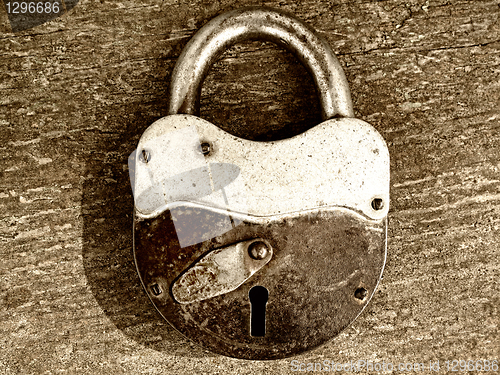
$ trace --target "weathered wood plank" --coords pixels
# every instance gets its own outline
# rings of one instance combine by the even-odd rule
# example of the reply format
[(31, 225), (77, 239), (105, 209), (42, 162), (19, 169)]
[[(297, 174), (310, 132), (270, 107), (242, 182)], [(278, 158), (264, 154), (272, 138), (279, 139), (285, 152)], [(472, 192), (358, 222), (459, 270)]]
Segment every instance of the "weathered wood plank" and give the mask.
[[(145, 127), (165, 114), (169, 75), (180, 52), (194, 32), (215, 15), (251, 2), (122, 1), (118, 3), (84, 0), (64, 17), (18, 34), (9, 33), (5, 13), (0, 12), (0, 292), (0, 372), (8, 374), (75, 373), (109, 374), (130, 373), (290, 373), (290, 360), (252, 363), (213, 355), (193, 346), (160, 319), (140, 288), (132, 257), (131, 199), (126, 162)], [(337, 53), (349, 80), (357, 116), (373, 124), (387, 141), (391, 155), (391, 201), (388, 260), (382, 283), (368, 310), (348, 329), (329, 344), (297, 359), (304, 362), (328, 360), (343, 362), (362, 360), (396, 363), (459, 359), (499, 359), (500, 253), (500, 137), (500, 6), (498, 1), (341, 1), (261, 2), (296, 13), (324, 35)], [(281, 138), (302, 132), (319, 122), (319, 109), (312, 81), (292, 55), (270, 43), (252, 42), (232, 47), (211, 70), (202, 88), (202, 116), (234, 134), (260, 140)]]

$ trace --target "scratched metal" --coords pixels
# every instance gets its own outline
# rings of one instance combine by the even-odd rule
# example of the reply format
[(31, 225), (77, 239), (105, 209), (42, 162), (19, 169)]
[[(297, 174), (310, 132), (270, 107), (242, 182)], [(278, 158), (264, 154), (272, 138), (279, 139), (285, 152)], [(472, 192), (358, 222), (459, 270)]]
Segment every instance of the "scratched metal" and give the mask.
[[(251, 359), (274, 359), (292, 356), (326, 343), (354, 321), (372, 297), (382, 273), (386, 257), (386, 220), (367, 220), (351, 211), (339, 208), (322, 211), (314, 211), (276, 219), (249, 217), (233, 229), (211, 240), (180, 249), (170, 211), (166, 211), (154, 219), (136, 219), (134, 226), (136, 263), (140, 277), (152, 302), (165, 319), (177, 330), (196, 343), (215, 352), (232, 357)], [(205, 300), (186, 304), (177, 303), (172, 295), (171, 288), (176, 279), (195, 262), (214, 249), (258, 237), (266, 239), (273, 247), (273, 256), (270, 262), (234, 291)], [(250, 333), (250, 301), (248, 295), (251, 288), (258, 285), (265, 287), (270, 292), (266, 308), (266, 334), (262, 337), (253, 337)], [(199, 231), (211, 231), (210, 226), (226, 219), (225, 215), (201, 208), (178, 207), (176, 217), (181, 211), (187, 221), (207, 223), (205, 227), (200, 226)]]

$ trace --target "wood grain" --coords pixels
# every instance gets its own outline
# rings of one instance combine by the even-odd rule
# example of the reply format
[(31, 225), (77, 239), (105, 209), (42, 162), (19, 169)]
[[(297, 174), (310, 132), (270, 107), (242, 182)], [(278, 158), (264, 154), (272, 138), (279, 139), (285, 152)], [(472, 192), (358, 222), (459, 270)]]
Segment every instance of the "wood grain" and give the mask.
[[(289, 374), (291, 361), (249, 362), (206, 353), (176, 333), (159, 317), (140, 287), (132, 256), (132, 200), (126, 161), (146, 127), (165, 114), (169, 75), (183, 46), (204, 23), (222, 12), (245, 5), (250, 1), (202, 1), (154, 0), (114, 2), (83, 0), (65, 16), (24, 32), (10, 34), (5, 13), (0, 12), (0, 364), (0, 374), (133, 374), (137, 373), (202, 374)], [(329, 1), (261, 1), (257, 3), (288, 10), (315, 27), (331, 44), (345, 70), (352, 93), (356, 116), (373, 124), (387, 141), (391, 157), (391, 202), (387, 267), (378, 290), (368, 309), (347, 330), (329, 344), (295, 359), (303, 362), (367, 360), (388, 363), (442, 361), (457, 359), (500, 360), (500, 177), (500, 4), (498, 0), (454, 1), (435, 0)], [(321, 116), (311, 79), (293, 55), (269, 43), (253, 42), (233, 46), (211, 70), (203, 87), (201, 116), (235, 135), (258, 140), (280, 139), (297, 134), (315, 125)]]

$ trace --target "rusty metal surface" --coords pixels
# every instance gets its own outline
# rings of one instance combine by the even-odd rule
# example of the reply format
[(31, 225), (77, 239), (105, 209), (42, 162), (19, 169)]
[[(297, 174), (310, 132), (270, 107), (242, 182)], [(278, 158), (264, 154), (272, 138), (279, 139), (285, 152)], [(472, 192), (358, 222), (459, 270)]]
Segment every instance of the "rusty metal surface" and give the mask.
[(219, 15), (203, 26), (188, 43), (180, 56), (172, 73), (169, 98), (169, 114), (199, 114), (199, 105), (201, 85), (209, 69), (222, 53), (234, 44), (251, 39), (266, 40), (271, 41), (289, 50), (296, 55), (313, 77), (320, 99), (323, 120), (329, 119), (335, 116), (344, 117), (354, 117), (351, 98), (347, 80), (340, 64), (327, 41), (321, 37), (308, 25), (291, 15), (274, 9), (262, 7), (245, 7)]
[[(349, 325), (360, 313), (373, 295), (384, 267), (386, 255), (386, 220), (375, 221), (367, 220), (349, 210), (339, 208), (272, 219), (249, 217), (233, 229), (211, 240), (181, 249), (169, 210), (156, 218), (144, 220), (136, 219), (134, 227), (136, 265), (145, 289), (156, 308), (171, 325), (191, 340), (215, 352), (234, 357), (252, 359), (277, 359), (297, 354), (325, 343)], [(234, 291), (205, 300), (186, 304), (176, 303), (171, 292), (171, 286), (179, 276), (194, 263), (214, 249), (257, 237), (265, 238), (273, 248), (273, 257), (268, 264)], [(250, 330), (250, 310), (249, 290), (255, 286), (264, 286), (269, 292), (265, 315), (266, 330), (264, 336), (252, 336)], [(200, 208), (186, 207), (182, 212), (192, 221), (208, 224), (199, 231), (210, 230), (209, 226), (225, 219), (224, 215)]]

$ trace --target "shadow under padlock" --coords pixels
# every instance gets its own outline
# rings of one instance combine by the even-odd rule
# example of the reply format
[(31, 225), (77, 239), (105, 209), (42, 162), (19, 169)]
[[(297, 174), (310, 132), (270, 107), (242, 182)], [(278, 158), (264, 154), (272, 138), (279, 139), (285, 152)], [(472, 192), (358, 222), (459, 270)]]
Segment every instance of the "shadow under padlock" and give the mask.
[[(147, 139), (147, 147), (140, 150), (135, 150), (129, 157), (128, 161), (131, 184), (136, 208), (145, 217), (153, 217), (159, 212), (169, 209), (181, 249), (182, 248), (209, 240), (229, 231), (242, 222), (231, 214), (230, 206), (235, 207), (235, 201), (240, 202), (237, 206), (241, 208), (245, 208), (245, 200), (242, 177), (238, 166), (230, 163), (210, 163), (205, 160), (206, 151), (202, 150), (203, 144), (200, 140), (195, 127), (188, 127)], [(218, 208), (225, 212), (214, 221), (207, 220), (202, 216), (193, 215), (190, 209), (179, 202), (187, 202), (203, 204)], [(136, 168), (136, 157), (140, 162), (141, 167)]]

